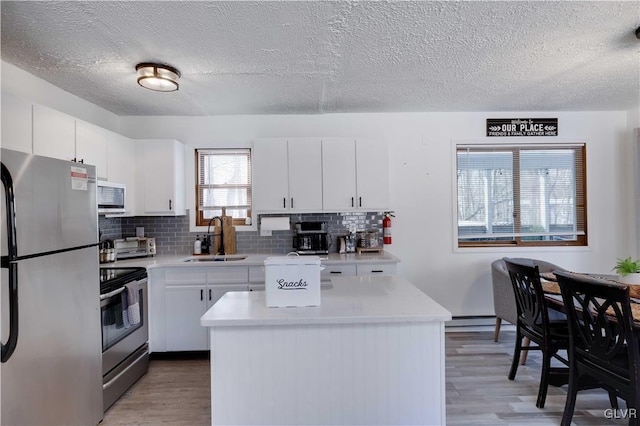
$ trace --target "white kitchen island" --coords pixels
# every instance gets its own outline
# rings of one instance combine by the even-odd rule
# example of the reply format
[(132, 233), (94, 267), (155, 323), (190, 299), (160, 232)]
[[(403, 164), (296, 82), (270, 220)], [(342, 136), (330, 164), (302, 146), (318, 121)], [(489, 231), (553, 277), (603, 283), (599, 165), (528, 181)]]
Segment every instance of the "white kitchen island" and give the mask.
[(212, 425), (379, 425), (400, 424), (423, 425), (445, 424), (445, 363), (444, 322), (452, 318), (449, 312), (406, 280), (397, 276), (334, 277), (333, 288), (322, 291), (320, 307), (266, 308), (264, 292), (228, 292), (201, 317), (201, 326), (210, 327), (212, 398)]

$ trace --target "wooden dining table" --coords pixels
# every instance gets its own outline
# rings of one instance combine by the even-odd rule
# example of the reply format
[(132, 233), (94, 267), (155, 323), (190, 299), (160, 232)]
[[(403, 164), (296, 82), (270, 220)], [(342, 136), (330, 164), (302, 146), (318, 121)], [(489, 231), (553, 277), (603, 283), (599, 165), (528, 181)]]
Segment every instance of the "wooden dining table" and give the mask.
[[(557, 311), (564, 312), (564, 303), (561, 295), (560, 288), (555, 275), (551, 272), (547, 273), (540, 273), (541, 283), (546, 299), (549, 304), (548, 307)], [(640, 328), (640, 299), (631, 297), (631, 308), (635, 326)], [(580, 274), (592, 278), (597, 278), (607, 281), (612, 284), (621, 285), (629, 285), (618, 282), (617, 279), (617, 275), (597, 274), (586, 273), (584, 274)]]

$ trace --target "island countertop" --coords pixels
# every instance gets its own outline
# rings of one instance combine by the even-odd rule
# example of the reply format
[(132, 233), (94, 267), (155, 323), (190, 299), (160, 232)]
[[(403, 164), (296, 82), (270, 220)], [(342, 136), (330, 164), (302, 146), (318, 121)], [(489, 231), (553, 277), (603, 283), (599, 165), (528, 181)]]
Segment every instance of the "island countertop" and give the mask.
[(228, 292), (201, 317), (200, 325), (208, 327), (231, 326), (267, 326), (276, 325), (372, 323), (423, 322), (442, 322), (451, 320), (451, 313), (403, 278), (398, 276), (361, 276), (357, 277), (337, 277), (332, 279), (333, 288), (322, 290), (320, 307), (302, 307), (268, 308), (265, 303), (265, 295), (264, 291)]

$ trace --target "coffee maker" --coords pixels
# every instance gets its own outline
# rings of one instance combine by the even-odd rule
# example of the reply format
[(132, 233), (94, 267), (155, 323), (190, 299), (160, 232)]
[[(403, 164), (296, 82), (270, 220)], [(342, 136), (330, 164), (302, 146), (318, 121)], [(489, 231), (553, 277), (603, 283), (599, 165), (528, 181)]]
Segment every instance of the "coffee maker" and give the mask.
[(296, 235), (293, 238), (293, 247), (298, 254), (315, 254), (328, 254), (331, 243), (331, 238), (327, 231), (327, 226), (326, 222), (299, 222), (295, 224)]

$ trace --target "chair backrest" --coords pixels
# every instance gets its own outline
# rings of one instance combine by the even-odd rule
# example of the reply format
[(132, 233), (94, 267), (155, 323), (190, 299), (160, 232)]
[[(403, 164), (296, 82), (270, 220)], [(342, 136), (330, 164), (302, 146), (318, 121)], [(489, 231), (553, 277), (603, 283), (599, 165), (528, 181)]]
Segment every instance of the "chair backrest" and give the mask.
[(626, 384), (631, 378), (634, 384), (638, 382), (638, 363), (640, 351), (634, 327), (629, 295), (629, 287), (590, 277), (559, 271), (555, 272), (561, 290), (563, 301), (568, 317), (571, 343), (569, 357), (574, 357), (577, 362), (603, 373), (609, 372), (615, 374), (615, 378)]
[[(505, 259), (501, 258), (492, 262), (491, 267), (494, 308), (496, 316), (505, 320), (516, 325), (517, 317), (517, 309), (515, 304), (512, 283), (505, 263)], [(543, 260), (527, 258), (508, 258), (512, 262), (532, 266), (538, 266), (540, 273), (550, 272), (557, 270), (564, 270), (564, 268)]]
[(531, 331), (539, 334), (542, 339), (544, 331), (548, 329), (549, 319), (543, 291), (540, 279), (538, 266), (532, 266), (518, 262), (514, 259), (505, 258), (504, 261), (510, 277), (515, 297), (519, 323), (521, 327), (525, 327)]

